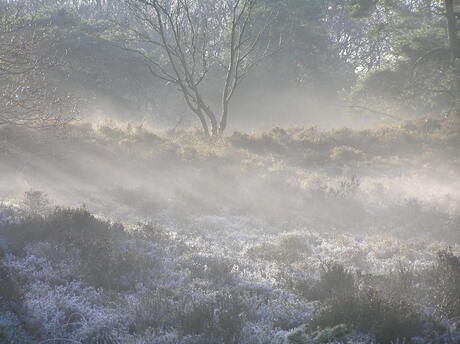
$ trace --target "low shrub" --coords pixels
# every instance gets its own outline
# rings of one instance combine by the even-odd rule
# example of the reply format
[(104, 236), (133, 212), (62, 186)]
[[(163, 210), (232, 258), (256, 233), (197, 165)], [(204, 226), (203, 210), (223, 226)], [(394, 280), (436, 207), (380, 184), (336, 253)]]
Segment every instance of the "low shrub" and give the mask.
[(353, 163), (357, 161), (360, 161), (365, 159), (365, 154), (360, 150), (352, 147), (346, 146), (338, 146), (336, 147), (335, 147), (331, 150), (330, 155), (331, 160), (335, 161), (336, 162), (345, 164), (346, 163)]
[[(139, 302), (135, 305), (134, 310), (135, 315), (131, 324), (130, 325), (130, 333), (142, 334), (151, 329), (162, 332), (177, 325), (177, 319), (179, 311), (178, 305), (175, 301), (177, 297), (173, 291), (162, 288), (150, 290), (144, 295), (139, 298)], [(184, 332), (188, 332), (189, 327), (186, 324), (183, 328)]]
[(348, 270), (342, 265), (337, 263), (331, 263), (323, 265), (323, 270), (320, 276), (320, 280), (317, 286), (320, 300), (331, 299), (346, 297), (352, 294), (354, 290), (355, 286), (355, 279), (352, 273)]
[(36, 344), (36, 340), (35, 342), (24, 329), (18, 317), (13, 313), (4, 310), (0, 306), (0, 343), (5, 344)]
[(111, 290), (124, 291), (132, 289), (139, 281), (145, 280), (146, 275), (150, 268), (157, 266), (157, 262), (154, 258), (137, 251), (135, 247), (121, 247), (120, 243), (107, 240), (99, 240), (86, 243), (88, 244), (82, 252), (79, 270), (82, 278), (89, 282), (92, 286)]
[(423, 325), (423, 321), (420, 314), (414, 306), (395, 296), (391, 297), (384, 297), (373, 289), (366, 289), (356, 294), (341, 298), (330, 299), (323, 306), (317, 318), (313, 321), (312, 325), (320, 327), (334, 326), (343, 323), (350, 327), (360, 331), (374, 334), (378, 343), (391, 343), (397, 340), (406, 340), (416, 335), (419, 335)]
[(214, 315), (213, 313), (214, 309), (209, 305), (211, 304), (201, 303), (191, 305), (184, 310), (179, 316), (179, 322), (181, 331), (185, 335), (197, 335), (202, 334), (208, 332), (212, 324)]
[(194, 254), (196, 255), (191, 255), (185, 265), (190, 271), (193, 278), (196, 278), (211, 281), (219, 285), (231, 284), (233, 281), (238, 269), (238, 265), (235, 260), (222, 257), (210, 257)]
[(244, 303), (244, 299), (233, 293), (222, 293), (217, 299), (218, 307), (218, 311), (216, 315), (216, 321), (223, 343), (231, 344), (235, 344), (240, 342), (241, 333), (246, 322), (247, 307)]
[(334, 262), (323, 264), (319, 280), (310, 279), (308, 280), (298, 280), (291, 283), (292, 287), (302, 296), (310, 300), (315, 300), (324, 301), (330, 299), (334, 299), (348, 296), (354, 293), (355, 289), (355, 279), (353, 273), (347, 270), (343, 265)]
[(351, 332), (345, 325), (341, 324), (331, 328), (326, 328), (318, 330), (308, 333), (307, 328), (301, 327), (291, 330), (286, 336), (283, 344), (315, 344), (338, 343), (344, 343), (353, 342), (349, 340)]
[(459, 295), (460, 285), (460, 257), (456, 256), (449, 250), (445, 250), (438, 253), (437, 261), (430, 275), (430, 283), (434, 292), (435, 307), (437, 315), (444, 318), (451, 318), (460, 316), (460, 299)]
[(205, 334), (207, 338), (212, 338), (210, 343), (236, 344), (241, 342), (241, 334), (246, 323), (248, 311), (243, 299), (235, 292), (229, 291), (217, 292), (213, 299), (208, 301), (184, 306), (184, 312), (179, 316), (180, 327), (184, 335), (198, 335)]
[(312, 252), (310, 244), (304, 236), (295, 234), (285, 234), (277, 245), (268, 243), (263, 243), (248, 250), (248, 255), (266, 260), (287, 263), (292, 263), (306, 257), (310, 256)]
[(380, 292), (359, 280), (356, 276), (338, 264), (333, 264), (322, 274), (318, 286), (320, 292), (319, 296), (324, 300), (315, 319), (310, 324), (311, 328), (324, 328), (344, 324), (348, 327), (366, 333), (373, 333), (378, 343), (391, 343), (398, 339), (405, 340), (419, 334), (424, 322), (418, 308), (394, 294)]
[[(4, 304), (12, 302), (16, 303), (21, 301), (23, 297), (22, 291), (19, 285), (11, 271), (0, 261), (0, 304)], [(1, 257), (1, 251), (0, 253), (0, 259)]]
[(23, 201), (23, 205), (26, 211), (30, 215), (38, 215), (45, 214), (49, 208), (50, 202), (47, 197), (47, 196), (44, 192), (37, 190), (30, 190), (24, 193)]
[(15, 242), (20, 247), (32, 242), (49, 242), (58, 246), (77, 248), (80, 254), (79, 267), (80, 276), (94, 286), (114, 290), (126, 290), (132, 288), (138, 279), (143, 279), (149, 268), (156, 266), (156, 259), (135, 248), (126, 243), (132, 236), (124, 230), (123, 226), (98, 219), (82, 208), (76, 209), (57, 208), (52, 214), (42, 216), (38, 215), (30, 216), (18, 224), (13, 224), (7, 228), (7, 236)]
[(23, 328), (21, 321), (15, 313), (22, 307), (22, 302), (24, 298), (23, 292), (14, 274), (1, 260), (3, 257), (3, 253), (0, 249), (0, 343), (5, 344), (25, 344), (34, 343)]
[(8, 226), (6, 230), (7, 237), (20, 245), (24, 245), (31, 242), (48, 241), (63, 244), (73, 244), (83, 248), (88, 242), (99, 239), (103, 240), (123, 233), (123, 228), (121, 225), (113, 224), (98, 219), (89, 213), (86, 209), (82, 208), (73, 209), (69, 208), (56, 208), (51, 214), (45, 215), (35, 215), (25, 218), (22, 222)]

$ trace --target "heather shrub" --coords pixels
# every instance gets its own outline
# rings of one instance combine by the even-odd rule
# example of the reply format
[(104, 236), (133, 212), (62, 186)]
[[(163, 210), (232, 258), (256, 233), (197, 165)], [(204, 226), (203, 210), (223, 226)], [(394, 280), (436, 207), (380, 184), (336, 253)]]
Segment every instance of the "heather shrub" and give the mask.
[(282, 237), (278, 247), (280, 257), (285, 256), (287, 261), (299, 259), (298, 258), (304, 256), (309, 256), (311, 253), (311, 248), (305, 237), (301, 235), (293, 234), (287, 234)]
[(114, 329), (105, 327), (101, 328), (95, 327), (88, 331), (85, 335), (84, 343), (87, 344), (122, 344), (122, 342), (119, 338), (118, 335)]
[(50, 215), (28, 217), (22, 223), (11, 225), (7, 230), (7, 235), (21, 246), (33, 242), (49, 242), (69, 248), (77, 248), (80, 257), (79, 262), (79, 272), (80, 276), (96, 287), (101, 287), (105, 289), (124, 290), (132, 288), (139, 280), (143, 280), (148, 270), (156, 266), (156, 260), (134, 245), (130, 245), (128, 241), (131, 237), (121, 225), (110, 223), (96, 218), (84, 209), (73, 209), (58, 208)]
[(82, 252), (82, 256), (80, 262), (80, 271), (81, 277), (90, 282), (92, 286), (121, 291), (131, 289), (139, 282), (145, 280), (147, 273), (153, 268), (157, 266), (157, 261), (152, 257), (145, 254), (141, 251), (139, 252), (136, 247), (122, 246), (120, 243), (102, 239), (89, 242)]
[(215, 302), (214, 323), (212, 333), (215, 333), (220, 340), (218, 341), (227, 344), (236, 344), (240, 342), (241, 337), (241, 333), (246, 322), (247, 314), (248, 310), (243, 298), (236, 292), (229, 291), (231, 292), (222, 292), (217, 294)]
[(317, 316), (310, 324), (311, 328), (324, 328), (344, 324), (350, 328), (367, 333), (373, 333), (378, 343), (391, 343), (397, 339), (406, 340), (420, 333), (423, 326), (423, 319), (417, 307), (402, 299), (399, 295), (379, 292), (371, 286), (360, 280), (359, 276), (355, 276), (339, 265), (334, 264), (321, 275), (319, 283), (320, 296), (324, 299)]
[(279, 257), (279, 253), (278, 246), (276, 245), (264, 242), (258, 245), (250, 247), (247, 252), (248, 256), (252, 258), (258, 258), (270, 261), (277, 260)]
[(447, 249), (438, 253), (437, 261), (433, 269), (430, 273), (430, 283), (433, 289), (435, 302), (436, 312), (438, 315), (444, 318), (451, 318), (460, 316), (460, 298), (459, 294), (460, 286), (460, 258)]
[(317, 286), (320, 300), (340, 298), (345, 297), (353, 293), (355, 286), (355, 279), (352, 273), (346, 269), (343, 265), (336, 263), (327, 263), (323, 265), (323, 270), (321, 273), (319, 282)]
[(221, 257), (210, 257), (199, 255), (191, 255), (185, 265), (190, 271), (192, 278), (196, 278), (208, 280), (220, 285), (231, 283), (234, 279), (238, 266), (234, 260)]
[(179, 311), (179, 306), (176, 300), (177, 296), (173, 291), (162, 288), (149, 290), (146, 294), (139, 297), (138, 301), (134, 306), (134, 316), (129, 328), (131, 333), (141, 334), (147, 332), (150, 328), (159, 331), (164, 331), (177, 325), (177, 318)]
[(334, 187), (329, 189), (329, 194), (339, 199), (343, 199), (348, 198), (354, 195), (359, 188), (360, 184), (360, 180), (355, 174), (350, 177), (343, 177), (338, 179), (338, 184)]
[(19, 318), (13, 313), (3, 309), (3, 307), (0, 307), (0, 343), (5, 344), (36, 344), (36, 340), (35, 342), (24, 329), (21, 323)]
[[(0, 261), (0, 304), (15, 303), (21, 302), (23, 295), (21, 288), (13, 273), (5, 266), (1, 260)], [(0, 252), (0, 257), (1, 259), (1, 250)]]
[(317, 318), (313, 321), (312, 326), (318, 326), (322, 328), (328, 326), (334, 326), (342, 323), (356, 330), (374, 334), (378, 343), (391, 343), (398, 339), (403, 340), (407, 340), (419, 334), (423, 326), (423, 321), (419, 312), (414, 306), (396, 296), (384, 296), (372, 289), (367, 289), (345, 297), (329, 299), (324, 304), (319, 313)]
[(305, 332), (302, 328), (298, 328), (291, 331), (286, 337), (285, 343), (289, 344), (307, 344), (309, 341), (309, 339)]
[(310, 336), (313, 337), (313, 343), (328, 343), (335, 342), (346, 343), (347, 341), (346, 337), (349, 333), (348, 327), (342, 324), (337, 325), (337, 326), (316, 331)]
[(330, 153), (330, 157), (333, 161), (341, 163), (351, 163), (359, 161), (364, 160), (365, 156), (365, 154), (360, 150), (353, 147), (345, 146), (337, 146), (332, 149)]
[(24, 193), (23, 201), (23, 205), (27, 213), (34, 216), (38, 215), (43, 214), (49, 209), (50, 203), (45, 193), (41, 191), (35, 190), (30, 190)]
[(63, 208), (56, 208), (53, 213), (42, 216), (34, 216), (26, 218), (21, 223), (9, 225), (6, 229), (7, 236), (18, 244), (22, 245), (32, 242), (47, 241), (64, 244), (72, 244), (81, 247), (85, 247), (87, 243), (98, 239), (103, 240), (123, 234), (123, 227), (119, 225), (114, 225), (98, 219), (82, 208), (73, 209)]
[(188, 305), (184, 310), (179, 316), (179, 325), (183, 334), (186, 335), (196, 335), (203, 334), (211, 328), (214, 316), (214, 310), (211, 305), (203, 302), (196, 304)]
[(217, 293), (211, 300), (185, 305), (184, 310), (179, 316), (180, 327), (184, 335), (206, 335), (210, 343), (214, 343), (235, 344), (240, 343), (242, 331), (246, 323), (248, 310), (243, 298), (236, 292), (232, 291), (223, 291)]
[(343, 298), (353, 294), (355, 290), (355, 279), (353, 273), (347, 270), (343, 265), (334, 262), (331, 262), (323, 264), (319, 280), (309, 279), (305, 280), (301, 279), (292, 282), (292, 287), (302, 296), (310, 300), (320, 300), (322, 301), (332, 299)]
[[(250, 135), (238, 132), (234, 132), (232, 136), (228, 138), (229, 142), (234, 146), (239, 148), (243, 148), (255, 153), (260, 154), (265, 154), (269, 153), (282, 154), (286, 152), (286, 148), (282, 142), (280, 142), (280, 135), (275, 135), (280, 132), (278, 132), (276, 128), (268, 133), (260, 135), (261, 136)], [(284, 133), (282, 136), (284, 137)]]
[(317, 330), (309, 333), (305, 327), (301, 327), (291, 330), (286, 336), (283, 344), (315, 344), (338, 343), (348, 343), (354, 341), (350, 341), (350, 331), (345, 325), (341, 324), (336, 326)]
[(247, 253), (250, 257), (255, 257), (270, 261), (274, 261), (286, 263), (291, 263), (306, 257), (310, 256), (312, 251), (310, 245), (304, 236), (296, 234), (286, 234), (281, 237), (280, 243), (276, 244), (264, 243), (250, 248)]

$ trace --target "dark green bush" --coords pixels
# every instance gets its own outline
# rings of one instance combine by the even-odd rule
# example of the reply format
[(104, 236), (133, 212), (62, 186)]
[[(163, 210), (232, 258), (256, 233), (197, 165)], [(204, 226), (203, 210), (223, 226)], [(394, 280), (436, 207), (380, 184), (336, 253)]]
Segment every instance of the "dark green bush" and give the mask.
[(226, 344), (235, 344), (240, 343), (241, 337), (241, 333), (246, 322), (247, 315), (248, 311), (247, 306), (244, 302), (244, 299), (238, 292), (226, 291), (218, 294), (216, 297), (214, 309), (214, 322), (212, 331), (215, 335), (218, 342)]
[(18, 280), (15, 275), (1, 260), (3, 257), (3, 253), (0, 248), (0, 343), (5, 344), (28, 344), (33, 342), (23, 327), (23, 325), (17, 315), (17, 314), (21, 309), (24, 296)]
[[(130, 332), (132, 333), (141, 334), (151, 328), (161, 331), (177, 326), (177, 315), (179, 312), (179, 308), (175, 302), (177, 295), (171, 290), (162, 288), (158, 289), (152, 289), (145, 295), (140, 298), (140, 302), (135, 308), (135, 316), (130, 326)], [(186, 325), (181, 329), (186, 331), (189, 327)]]
[(310, 333), (306, 332), (306, 328), (303, 326), (292, 330), (287, 334), (285, 340), (282, 344), (316, 344), (339, 343), (349, 343), (347, 336), (351, 333), (350, 332), (345, 325), (341, 324), (336, 326), (332, 328), (326, 328), (317, 330)]
[(240, 342), (241, 338), (241, 333), (246, 322), (247, 307), (244, 303), (244, 299), (235, 292), (225, 291), (217, 294), (215, 298), (207, 303), (194, 304), (185, 308), (185, 310), (179, 317), (180, 327), (184, 335), (190, 334), (195, 335), (206, 334), (208, 338), (212, 338), (211, 343), (236, 344)]
[(318, 285), (320, 292), (319, 296), (324, 300), (317, 316), (309, 326), (323, 328), (344, 324), (348, 327), (367, 333), (371, 333), (375, 336), (378, 343), (391, 343), (397, 339), (406, 340), (420, 333), (423, 323), (422, 317), (415, 306), (402, 299), (398, 295), (380, 292), (368, 285), (359, 282), (355, 276), (338, 264), (333, 264), (321, 275), (321, 279)]
[(343, 265), (335, 263), (331, 263), (323, 266), (323, 270), (321, 274), (319, 284), (318, 283), (319, 296), (321, 300), (335, 298), (340, 298), (345, 297), (350, 295), (354, 292), (355, 284), (355, 280), (353, 275), (349, 270), (345, 269)]
[(30, 216), (20, 223), (9, 226), (6, 231), (9, 238), (13, 240), (18, 244), (24, 244), (32, 242), (45, 241), (60, 243), (73, 244), (83, 248), (89, 242), (100, 239), (104, 240), (123, 233), (123, 227), (117, 224), (113, 225), (105, 221), (100, 220), (89, 213), (86, 209), (80, 208), (75, 209), (65, 208), (56, 208), (53, 213), (44, 216), (36, 215)]
[[(0, 261), (0, 304), (4, 304), (12, 302), (16, 303), (21, 301), (23, 296), (22, 291), (19, 285), (11, 271)], [(0, 259), (1, 257), (1, 251), (0, 253)]]
[(325, 300), (339, 298), (351, 295), (355, 292), (355, 279), (353, 273), (347, 270), (343, 265), (336, 263), (327, 263), (323, 265), (319, 280), (299, 280), (292, 282), (292, 287), (302, 296), (310, 300), (319, 300), (323, 301)]
[(323, 306), (317, 318), (313, 321), (312, 325), (317, 326), (321, 328), (341, 324), (345, 324), (350, 327), (363, 332), (374, 334), (378, 343), (392, 343), (397, 339), (406, 340), (416, 335), (420, 334), (423, 324), (421, 316), (414, 306), (395, 296), (391, 297), (384, 297), (376, 291), (372, 289), (367, 289), (354, 295), (349, 295), (345, 297), (330, 299)]
[(213, 309), (210, 304), (201, 303), (199, 304), (192, 304), (189, 308), (179, 315), (179, 322), (181, 330), (184, 335), (196, 335), (206, 333), (212, 325), (213, 319)]
[(96, 241), (88, 242), (82, 253), (80, 261), (80, 271), (81, 277), (88, 281), (94, 286), (106, 289), (117, 290), (128, 290), (134, 287), (137, 282), (145, 279), (149, 268), (157, 266), (157, 261), (141, 252), (137, 252), (134, 247), (121, 247), (119, 243), (108, 240), (98, 240)]

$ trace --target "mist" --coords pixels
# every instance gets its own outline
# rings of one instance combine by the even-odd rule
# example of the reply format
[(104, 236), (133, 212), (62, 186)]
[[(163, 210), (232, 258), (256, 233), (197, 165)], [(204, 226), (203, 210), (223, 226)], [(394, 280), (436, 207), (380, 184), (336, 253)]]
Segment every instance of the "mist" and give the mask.
[(196, 344), (459, 343), (460, 294), (460, 92), (458, 20), (460, 4), (453, 0), (443, 2), (409, 1), (296, 0), (112, 1), (0, 0), (0, 343), (63, 344)]

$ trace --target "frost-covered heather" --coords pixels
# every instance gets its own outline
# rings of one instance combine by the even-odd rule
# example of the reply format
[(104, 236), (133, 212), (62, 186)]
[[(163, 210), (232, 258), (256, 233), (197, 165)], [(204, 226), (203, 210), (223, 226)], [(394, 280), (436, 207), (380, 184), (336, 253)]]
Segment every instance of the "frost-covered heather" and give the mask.
[[(279, 337), (286, 338), (291, 334), (290, 330), (310, 322), (319, 303), (302, 297), (290, 283), (297, 281), (317, 281), (323, 263), (330, 261), (338, 262), (353, 270), (377, 274), (389, 273), (403, 265), (420, 271), (434, 263), (437, 251), (447, 244), (411, 243), (386, 234), (375, 235), (371, 234), (322, 233), (305, 228), (289, 231), (263, 230), (271, 225), (260, 219), (241, 216), (200, 216), (179, 224), (169, 221), (161, 224), (160, 219), (155, 223), (161, 234), (142, 236), (144, 230), (135, 225), (127, 231), (136, 234), (136, 238), (124, 239), (123, 246), (156, 260), (157, 264), (149, 268), (149, 272), (128, 281), (126, 290), (119, 292), (95, 287), (79, 275), (80, 248), (41, 241), (26, 244), (20, 253), (7, 253), (3, 259), (3, 264), (12, 271), (21, 284), (24, 295), (23, 306), (24, 317), (29, 325), (36, 327), (36, 335), (42, 339), (64, 338), (83, 343), (116, 341), (122, 343), (200, 343), (206, 340), (212, 342), (225, 339), (226, 331), (220, 326), (229, 326), (239, 333), (239, 337), (232, 338), (240, 343), (277, 343)], [(222, 312), (235, 312), (229, 320), (231, 325), (220, 324)], [(209, 319), (200, 307), (211, 307)], [(203, 316), (202, 324), (193, 318)]]

